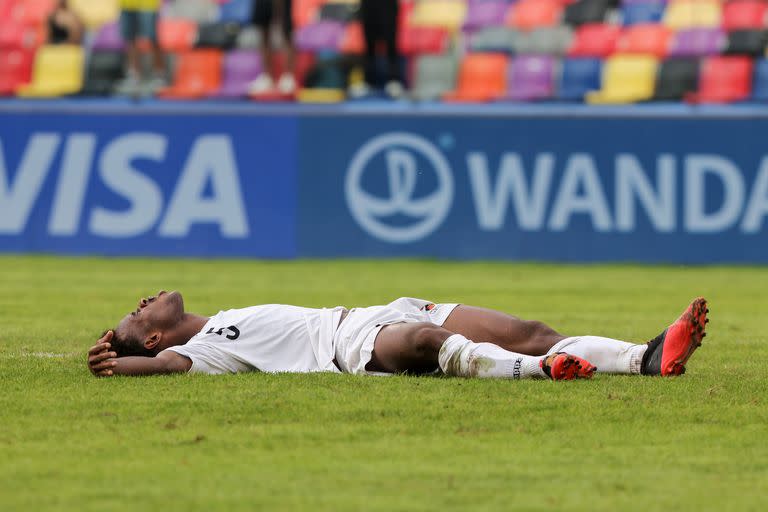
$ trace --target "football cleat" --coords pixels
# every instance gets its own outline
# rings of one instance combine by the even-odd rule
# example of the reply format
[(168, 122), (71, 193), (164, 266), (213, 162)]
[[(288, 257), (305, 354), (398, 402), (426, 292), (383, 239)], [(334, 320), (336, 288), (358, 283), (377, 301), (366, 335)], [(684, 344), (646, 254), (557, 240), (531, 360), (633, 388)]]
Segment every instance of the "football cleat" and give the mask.
[(553, 380), (560, 380), (587, 379), (591, 378), (597, 369), (594, 365), (579, 357), (562, 352), (558, 352), (544, 357), (540, 360), (540, 366), (544, 373)]
[(678, 319), (658, 336), (652, 340), (648, 342), (648, 348), (643, 357), (641, 368), (641, 373), (648, 375), (676, 376), (685, 373), (685, 365), (693, 353), (702, 343), (702, 339), (706, 336), (705, 327), (708, 322), (707, 315), (708, 311), (706, 299), (700, 297), (694, 300)]

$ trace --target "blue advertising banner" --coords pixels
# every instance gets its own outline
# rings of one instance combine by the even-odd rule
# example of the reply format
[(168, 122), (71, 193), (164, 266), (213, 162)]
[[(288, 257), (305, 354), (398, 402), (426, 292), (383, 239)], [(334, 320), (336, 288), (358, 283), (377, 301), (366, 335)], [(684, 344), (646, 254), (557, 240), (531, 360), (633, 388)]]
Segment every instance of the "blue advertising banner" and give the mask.
[(569, 261), (631, 261), (693, 263), (714, 262), (768, 262), (768, 146), (764, 143), (768, 119), (647, 118), (551, 118), (447, 116), (306, 117), (300, 123), (298, 251), (301, 256), (412, 256)]
[(231, 256), (274, 258), (293, 258), (296, 251), (297, 120), (289, 117), (143, 114), (4, 113), (0, 119), (0, 251), (124, 255)]

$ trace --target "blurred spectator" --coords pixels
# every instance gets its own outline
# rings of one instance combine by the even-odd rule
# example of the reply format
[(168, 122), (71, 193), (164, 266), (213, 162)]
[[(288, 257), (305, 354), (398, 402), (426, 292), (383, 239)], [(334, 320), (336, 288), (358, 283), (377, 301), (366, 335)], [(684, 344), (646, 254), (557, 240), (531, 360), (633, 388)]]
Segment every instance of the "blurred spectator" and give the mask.
[(151, 45), (153, 56), (153, 73), (148, 79), (147, 85), (152, 92), (166, 85), (166, 68), (164, 55), (158, 43), (157, 30), (158, 12), (162, 0), (120, 0), (121, 9), (120, 20), (121, 33), (126, 45), (127, 65), (127, 72), (126, 79), (120, 88), (126, 93), (132, 94), (137, 92), (143, 78), (139, 58), (139, 48), (137, 43), (140, 38), (147, 39)]
[(399, 0), (360, 0), (360, 11), (363, 28), (366, 49), (365, 56), (365, 82), (351, 85), (349, 92), (352, 97), (358, 98), (366, 95), (370, 92), (370, 88), (379, 82), (376, 64), (377, 44), (384, 43), (387, 62), (387, 71), (385, 91), (391, 98), (397, 98), (402, 95), (403, 89), (399, 58), (397, 47), (397, 31), (399, 8)]
[(295, 51), (292, 38), (293, 27), (292, 16), (292, 0), (254, 0), (253, 23), (261, 29), (262, 41), (261, 47), (263, 72), (249, 85), (249, 94), (262, 94), (272, 92), (275, 87), (274, 80), (271, 74), (273, 67), (273, 57), (274, 51), (271, 27), (275, 21), (280, 22), (285, 48), (285, 67), (277, 83), (277, 90), (280, 94), (289, 95), (294, 94), (296, 87), (296, 82), (294, 74), (295, 64)]
[(48, 28), (47, 41), (51, 44), (81, 44), (84, 31), (84, 26), (77, 13), (69, 8), (67, 0), (59, 0), (55, 8), (48, 18), (47, 30)]

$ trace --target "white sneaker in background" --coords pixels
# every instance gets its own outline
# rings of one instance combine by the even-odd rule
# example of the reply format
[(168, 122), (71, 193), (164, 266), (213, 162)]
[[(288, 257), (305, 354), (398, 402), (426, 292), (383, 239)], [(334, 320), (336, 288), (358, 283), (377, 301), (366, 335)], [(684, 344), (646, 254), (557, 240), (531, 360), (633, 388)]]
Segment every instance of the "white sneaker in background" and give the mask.
[(295, 78), (292, 73), (283, 73), (278, 81), (277, 88), (280, 93), (285, 95), (289, 95), (294, 94), (297, 86)]
[(263, 94), (268, 93), (274, 90), (274, 82), (271, 76), (267, 73), (262, 73), (254, 80), (249, 84), (248, 89), (249, 94)]
[(370, 94), (370, 87), (364, 82), (359, 82), (353, 84), (349, 86), (348, 90), (348, 94), (350, 98), (357, 99), (364, 97)]
[(385, 86), (385, 91), (388, 96), (393, 99), (398, 99), (404, 94), (404, 89), (401, 83), (397, 81), (393, 80), (388, 82)]

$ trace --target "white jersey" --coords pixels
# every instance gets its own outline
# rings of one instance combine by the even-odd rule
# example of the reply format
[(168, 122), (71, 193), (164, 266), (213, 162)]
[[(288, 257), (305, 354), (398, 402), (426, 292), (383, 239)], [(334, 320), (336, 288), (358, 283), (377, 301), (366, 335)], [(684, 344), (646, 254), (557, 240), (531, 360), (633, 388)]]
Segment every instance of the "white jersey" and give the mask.
[(223, 311), (210, 318), (201, 331), (183, 345), (167, 348), (192, 360), (191, 372), (217, 374), (253, 371), (276, 372), (294, 372), (339, 371), (333, 362), (334, 356), (333, 338), (344, 308), (318, 309), (273, 304)]

